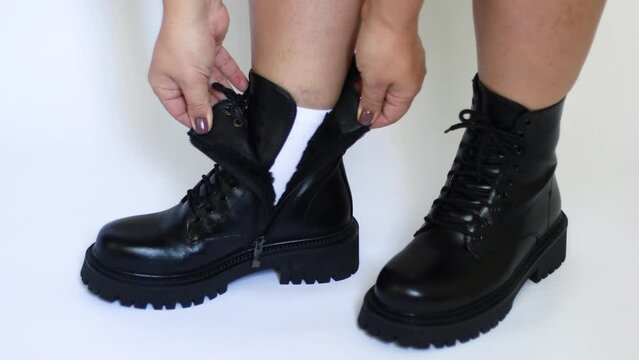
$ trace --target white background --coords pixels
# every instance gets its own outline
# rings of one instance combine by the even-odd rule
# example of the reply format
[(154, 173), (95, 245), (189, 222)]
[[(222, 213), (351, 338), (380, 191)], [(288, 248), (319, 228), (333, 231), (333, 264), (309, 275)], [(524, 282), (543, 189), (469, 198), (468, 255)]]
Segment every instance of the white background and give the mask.
[[(471, 80), (476, 70), (470, 1), (428, 1), (422, 15), (421, 33), (428, 53), (429, 77), (410, 113), (398, 125), (370, 133), (345, 157), (355, 200), (355, 214), (361, 225), (361, 271), (346, 281), (316, 286), (280, 286), (270, 271), (234, 282), (225, 295), (196, 307), (171, 311), (138, 310), (100, 301), (83, 287), (78, 276), (85, 248), (91, 244), (101, 225), (117, 217), (159, 210), (172, 206), (213, 164), (188, 144), (184, 129), (165, 113), (147, 85), (146, 72), (161, 14), (160, 1), (0, 1), (0, 231), (0, 359), (271, 359), (407, 359), (428, 357), (434, 359), (639, 359), (636, 338), (639, 317), (637, 276), (639, 244), (637, 236), (639, 108), (636, 103), (639, 72), (637, 1), (610, 0), (589, 60), (566, 105), (559, 151), (559, 178), (566, 212), (570, 218), (568, 259), (560, 270), (538, 285), (525, 285), (509, 317), (495, 330), (470, 343), (442, 350), (406, 350), (369, 338), (354, 325), (362, 298), (385, 262), (409, 241), (443, 183), (461, 132), (444, 135), (442, 131), (456, 121), (458, 111), (470, 104)], [(227, 0), (233, 21), (226, 44), (246, 71), (250, 66), (247, 1)]]

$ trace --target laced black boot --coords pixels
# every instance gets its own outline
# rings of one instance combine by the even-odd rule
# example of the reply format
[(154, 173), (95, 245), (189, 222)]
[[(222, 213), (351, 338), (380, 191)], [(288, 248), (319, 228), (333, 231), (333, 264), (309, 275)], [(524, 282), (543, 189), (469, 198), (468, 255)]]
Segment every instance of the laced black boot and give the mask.
[(192, 144), (218, 163), (176, 206), (158, 213), (125, 218), (109, 223), (102, 228), (95, 243), (88, 248), (81, 272), (82, 279), (91, 291), (105, 299), (143, 308), (150, 304), (155, 308), (174, 308), (178, 302), (184, 307), (202, 303), (205, 297), (213, 298), (225, 291), (229, 282), (253, 272), (265, 269), (276, 269), (282, 284), (325, 282), (347, 278), (358, 269), (358, 226), (352, 215), (352, 200), (342, 161), (342, 154), (369, 129), (361, 126), (356, 119), (359, 96), (353, 87), (358, 73), (353, 65), (336, 108), (329, 113), (309, 144), (286, 191), (275, 206), (270, 168), (288, 135), (295, 117), (296, 103), (287, 91), (255, 73), (251, 73), (249, 90), (242, 96), (217, 84), (215, 88), (226, 93), (227, 99), (214, 105), (215, 126), (208, 135), (200, 135), (189, 131)]
[(559, 267), (565, 258), (567, 218), (561, 210), (560, 197), (554, 173), (557, 163), (555, 150), (559, 136), (560, 119), (563, 102), (539, 111), (528, 111), (522, 106), (490, 91), (475, 77), (473, 107), (460, 113), (460, 122), (448, 130), (465, 129), (457, 155), (439, 197), (433, 204), (424, 224), (416, 233), (413, 240), (383, 268), (374, 287), (367, 293), (359, 318), (360, 326), (374, 336), (406, 346), (427, 347), (432, 344), (437, 347), (454, 345), (457, 340), (464, 342), (490, 330), (508, 313), (519, 290), (528, 278), (537, 283)]

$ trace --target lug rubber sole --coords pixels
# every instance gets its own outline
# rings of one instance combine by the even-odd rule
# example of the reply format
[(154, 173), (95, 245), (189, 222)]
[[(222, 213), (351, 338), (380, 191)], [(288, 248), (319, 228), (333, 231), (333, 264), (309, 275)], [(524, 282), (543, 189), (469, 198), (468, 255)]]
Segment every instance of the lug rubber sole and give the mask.
[(358, 223), (354, 220), (346, 229), (337, 233), (320, 237), (268, 244), (264, 245), (261, 256), (261, 267), (252, 268), (253, 249), (236, 254), (195, 272), (169, 276), (148, 276), (118, 272), (103, 265), (93, 256), (92, 246), (87, 249), (85, 258), (81, 271), (81, 279), (91, 292), (110, 302), (118, 301), (122, 305), (145, 309), (149, 303), (154, 309), (174, 309), (178, 303), (183, 307), (202, 304), (206, 298), (212, 299), (226, 292), (229, 283), (248, 274), (271, 269), (278, 273), (280, 284), (301, 284), (328, 283), (332, 279), (336, 281), (348, 278), (358, 270), (359, 260)]
[(568, 219), (562, 211), (561, 217), (549, 231), (540, 240), (539, 245), (534, 248), (511, 279), (492, 293), (462, 308), (453, 310), (440, 316), (429, 318), (414, 316), (393, 312), (378, 301), (372, 288), (366, 294), (358, 319), (358, 326), (372, 336), (386, 342), (394, 342), (403, 347), (428, 348), (432, 346), (437, 348), (454, 346), (458, 341), (462, 343), (466, 342), (488, 332), (506, 317), (512, 307), (514, 299), (527, 280), (538, 283), (560, 267), (566, 256), (566, 239)]

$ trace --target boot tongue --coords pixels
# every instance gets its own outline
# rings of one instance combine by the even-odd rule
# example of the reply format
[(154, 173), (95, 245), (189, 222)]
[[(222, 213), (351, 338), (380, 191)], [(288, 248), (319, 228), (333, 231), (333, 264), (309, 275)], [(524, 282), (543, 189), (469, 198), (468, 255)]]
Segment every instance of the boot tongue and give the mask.
[(296, 104), (292, 96), (283, 88), (256, 73), (252, 70), (249, 75), (248, 104), (249, 139), (256, 153), (259, 163), (267, 169), (271, 167), (277, 155), (281, 149), (292, 127), (296, 113)]
[(529, 111), (528, 109), (518, 103), (504, 97), (492, 91), (485, 86), (476, 75), (473, 81), (474, 96), (473, 99), (473, 109), (489, 118), (497, 128), (508, 131), (512, 129), (517, 118), (521, 115)]

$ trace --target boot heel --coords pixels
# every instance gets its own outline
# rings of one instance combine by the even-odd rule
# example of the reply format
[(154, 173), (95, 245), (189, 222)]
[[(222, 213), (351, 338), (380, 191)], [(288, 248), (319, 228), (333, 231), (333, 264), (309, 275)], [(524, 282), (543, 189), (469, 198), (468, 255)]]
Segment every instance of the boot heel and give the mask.
[(348, 236), (349, 237), (342, 241), (333, 245), (300, 250), (295, 254), (287, 254), (284, 260), (276, 269), (279, 275), (280, 284), (301, 284), (302, 280), (307, 284), (320, 283), (326, 283), (330, 282), (331, 278), (336, 281), (342, 280), (348, 278), (358, 270), (359, 264), (359, 251), (358, 232), (356, 231)]
[(552, 244), (540, 258), (536, 266), (535, 270), (529, 278), (534, 282), (538, 283), (559, 268), (565, 259), (566, 253), (567, 232), (565, 226), (561, 231), (559, 238), (554, 244)]

